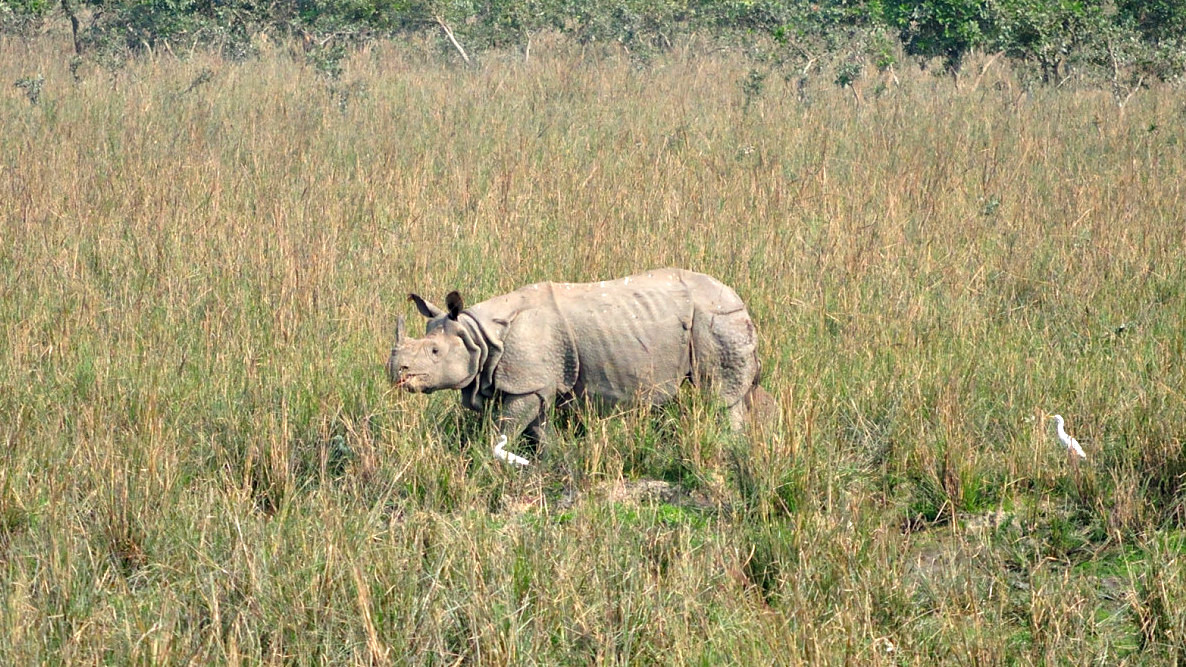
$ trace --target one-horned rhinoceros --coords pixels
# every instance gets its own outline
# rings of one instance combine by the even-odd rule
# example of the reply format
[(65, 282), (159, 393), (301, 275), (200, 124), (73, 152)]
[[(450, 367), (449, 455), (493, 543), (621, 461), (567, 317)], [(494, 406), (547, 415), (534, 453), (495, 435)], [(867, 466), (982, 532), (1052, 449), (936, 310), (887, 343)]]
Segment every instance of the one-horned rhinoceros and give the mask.
[(386, 369), (390, 382), (409, 391), (427, 393), (444, 389), (460, 389), (463, 406), (477, 411), (493, 401), (499, 433), (513, 440), (524, 433), (537, 441), (544, 440), (547, 411), (556, 403), (585, 398), (612, 404), (636, 399), (658, 405), (672, 398), (685, 381), (710, 389), (727, 408), (732, 428), (743, 429), (752, 404), (772, 401), (758, 385), (760, 366), (755, 328), (743, 302), (732, 289), (710, 276), (670, 267), (612, 281), (585, 283), (537, 283), (465, 308), (457, 291), (448, 294), (444, 311), (414, 293), (408, 297), (428, 320), (424, 339), (407, 339), (402, 315)]

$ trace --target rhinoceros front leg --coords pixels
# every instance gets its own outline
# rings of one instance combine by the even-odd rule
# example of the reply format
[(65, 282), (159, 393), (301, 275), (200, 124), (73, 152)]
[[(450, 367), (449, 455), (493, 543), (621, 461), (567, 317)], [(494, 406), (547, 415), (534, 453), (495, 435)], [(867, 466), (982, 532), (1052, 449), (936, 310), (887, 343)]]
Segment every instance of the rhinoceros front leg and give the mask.
[(498, 433), (512, 443), (524, 433), (538, 444), (542, 444), (546, 439), (547, 432), (546, 417), (547, 401), (537, 393), (519, 395), (504, 395), (496, 422)]

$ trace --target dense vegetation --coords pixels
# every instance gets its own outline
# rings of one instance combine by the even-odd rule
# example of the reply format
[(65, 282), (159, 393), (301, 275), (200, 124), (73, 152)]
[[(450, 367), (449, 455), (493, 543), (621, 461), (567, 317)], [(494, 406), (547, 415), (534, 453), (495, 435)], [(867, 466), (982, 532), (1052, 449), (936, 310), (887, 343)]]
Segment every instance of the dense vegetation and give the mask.
[(922, 58), (938, 58), (954, 74), (965, 56), (973, 51), (996, 52), (1032, 68), (1044, 83), (1062, 83), (1073, 69), (1126, 91), (1150, 81), (1176, 79), (1186, 73), (1186, 4), (1176, 0), (834, 0), (297, 0), (288, 3), (241, 0), (0, 0), (0, 25), (17, 34), (36, 32), (50, 22), (73, 21), (76, 52), (111, 60), (128, 53), (163, 48), (173, 51), (201, 44), (214, 46), (232, 58), (248, 58), (258, 53), (258, 36), (300, 36), (313, 57), (334, 73), (349, 46), (384, 37), (433, 31), (466, 59), (492, 48), (518, 48), (528, 55), (533, 39), (545, 32), (559, 32), (582, 44), (619, 44), (644, 61), (671, 48), (688, 34), (706, 35), (745, 50), (755, 62), (792, 71), (826, 70), (838, 83), (847, 84), (864, 60), (876, 61), (883, 69), (894, 66), (898, 52)]

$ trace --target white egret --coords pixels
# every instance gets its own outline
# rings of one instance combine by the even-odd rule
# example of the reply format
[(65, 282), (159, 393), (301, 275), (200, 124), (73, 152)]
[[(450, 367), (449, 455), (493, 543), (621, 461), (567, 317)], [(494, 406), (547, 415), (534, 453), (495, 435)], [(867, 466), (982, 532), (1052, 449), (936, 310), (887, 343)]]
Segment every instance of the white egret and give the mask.
[(1055, 421), (1057, 429), (1057, 435), (1061, 443), (1066, 447), (1068, 451), (1072, 452), (1081, 459), (1086, 459), (1086, 455), (1084, 451), (1077, 440), (1066, 432), (1064, 426), (1064, 418), (1060, 415), (1056, 414), (1050, 417)]
[(515, 454), (505, 450), (508, 440), (506, 435), (500, 435), (498, 440), (493, 449), (494, 456), (498, 459), (511, 464), (522, 467), (526, 467), (530, 465), (528, 460)]

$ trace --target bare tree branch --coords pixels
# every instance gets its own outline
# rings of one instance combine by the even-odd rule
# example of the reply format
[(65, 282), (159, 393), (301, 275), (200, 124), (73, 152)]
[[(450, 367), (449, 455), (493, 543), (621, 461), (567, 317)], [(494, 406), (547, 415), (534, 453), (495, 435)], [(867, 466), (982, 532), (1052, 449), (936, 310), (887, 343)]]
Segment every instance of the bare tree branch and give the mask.
[(440, 15), (434, 15), (434, 19), (442, 29), (447, 37), (459, 53), (467, 65), (471, 64), (471, 60), (462, 46), (455, 37), (453, 32)]
[(75, 13), (67, 0), (61, 0), (62, 7), (71, 22), (73, 41), (76, 55), (82, 55), (82, 47), (79, 36), (79, 31), (80, 23)]

